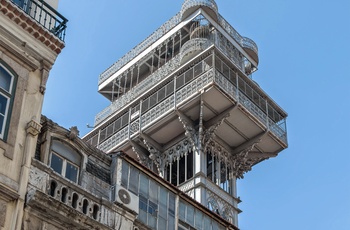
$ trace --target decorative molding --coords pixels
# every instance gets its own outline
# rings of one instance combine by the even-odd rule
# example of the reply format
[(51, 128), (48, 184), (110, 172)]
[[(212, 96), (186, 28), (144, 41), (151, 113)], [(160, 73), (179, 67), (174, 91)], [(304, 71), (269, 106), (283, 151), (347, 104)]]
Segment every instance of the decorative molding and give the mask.
[(169, 164), (182, 157), (188, 154), (188, 152), (193, 151), (193, 148), (189, 140), (187, 138), (183, 140), (174, 145), (164, 152), (164, 155), (166, 155), (168, 160), (167, 164), (168, 163)]
[(180, 111), (178, 109), (176, 112), (178, 116), (179, 120), (182, 124), (184, 129), (185, 129), (185, 135), (191, 143), (192, 145), (193, 151), (199, 153), (198, 145), (199, 143), (199, 134), (196, 130), (194, 126), (193, 121)]
[(203, 136), (202, 143), (204, 147), (204, 149), (206, 149), (208, 144), (215, 138), (215, 132), (218, 128), (224, 121), (226, 119), (229, 117), (230, 117), (230, 113), (227, 113), (227, 114), (217, 121), (218, 122), (214, 124), (205, 130)]
[(42, 126), (36, 121), (34, 119), (36, 118), (34, 117), (27, 125), (26, 130), (27, 134), (29, 134), (33, 136), (37, 136), (40, 132)]
[(0, 185), (0, 200), (2, 199), (6, 201), (11, 201), (15, 200), (19, 198), (19, 194), (15, 191), (1, 184)]
[(134, 141), (130, 141), (130, 143), (132, 147), (133, 152), (135, 153), (138, 159), (139, 163), (140, 163), (146, 167), (150, 169), (152, 168), (152, 163), (153, 163), (151, 159), (149, 158), (148, 154), (144, 151), (142, 147)]
[(48, 67), (48, 63), (46, 61), (42, 60), (40, 64), (41, 66), (40, 65), (41, 78), (41, 82), (39, 90), (42, 94), (44, 94), (46, 90), (46, 85), (49, 75), (50, 68)]
[(29, 176), (29, 183), (36, 188), (44, 192), (46, 191), (48, 185), (49, 175), (41, 170), (35, 167), (31, 167), (31, 170)]
[(68, 135), (67, 135), (70, 140), (72, 140), (76, 139), (79, 135), (79, 131), (77, 127), (78, 126), (73, 126), (68, 130), (70, 130)]
[(163, 176), (164, 175), (166, 163), (168, 162), (167, 155), (163, 154), (162, 153), (162, 152), (154, 147), (148, 140), (144, 139), (143, 138), (143, 142), (147, 148), (150, 154), (149, 157), (157, 167), (160, 176)]

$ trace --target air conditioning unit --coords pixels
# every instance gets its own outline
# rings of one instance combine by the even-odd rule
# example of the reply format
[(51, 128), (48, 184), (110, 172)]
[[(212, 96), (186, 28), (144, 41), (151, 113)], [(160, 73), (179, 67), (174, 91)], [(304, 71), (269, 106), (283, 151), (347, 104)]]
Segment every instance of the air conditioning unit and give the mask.
[(138, 214), (139, 212), (139, 197), (136, 195), (130, 192), (126, 189), (124, 188), (120, 185), (116, 185), (115, 203), (116, 203), (125, 207), (133, 211)]

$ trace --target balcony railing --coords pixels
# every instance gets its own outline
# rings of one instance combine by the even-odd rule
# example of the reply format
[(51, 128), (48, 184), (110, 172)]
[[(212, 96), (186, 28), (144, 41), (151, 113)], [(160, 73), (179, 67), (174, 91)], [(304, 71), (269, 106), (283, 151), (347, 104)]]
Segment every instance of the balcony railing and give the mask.
[(9, 0), (16, 5), (21, 9), (28, 15), (42, 26), (53, 34), (62, 41), (64, 41), (66, 32), (67, 24), (68, 20), (59, 13), (52, 7), (43, 0)]
[[(98, 85), (100, 85), (130, 61), (153, 44), (156, 41), (176, 26), (181, 22), (181, 12), (180, 12), (164, 24), (147, 38), (142, 42), (131, 50), (101, 74), (99, 77)], [(246, 37), (241, 36), (219, 13), (218, 20), (220, 25), (234, 40), (244, 48), (248, 48), (255, 52), (258, 56), (258, 47), (254, 41)]]
[[(206, 71), (206, 67), (203, 66), (203, 73), (182, 87), (178, 89), (170, 96), (154, 104), (154, 106), (145, 112), (136, 117), (135, 120), (127, 125), (122, 129), (116, 132), (104, 140), (100, 140), (98, 144), (98, 148), (106, 152), (110, 151), (114, 148), (119, 147), (129, 139), (156, 122), (164, 116), (175, 110), (177, 106), (184, 103), (192, 98), (200, 92), (201, 90), (214, 83), (217, 85), (231, 97), (243, 106), (263, 124), (281, 141), (287, 145), (286, 118), (283, 117), (275, 118), (279, 121), (274, 121), (271, 117), (271, 115), (276, 113), (275, 109), (269, 104), (269, 102), (261, 98), (262, 103), (258, 106), (252, 98), (248, 97), (242, 89), (237, 89), (237, 86), (234, 84), (218, 71), (213, 69)], [(266, 108), (269, 108), (273, 111), (266, 111)], [(171, 84), (177, 84), (176, 82)]]
[(244, 72), (242, 62), (242, 55), (234, 46), (228, 39), (221, 35), (222, 36), (212, 36), (208, 38), (197, 38), (191, 39), (184, 44), (181, 48), (180, 54), (179, 54), (170, 60), (168, 62), (158, 69), (144, 80), (127, 92), (122, 96), (116, 100), (110, 105), (96, 115), (95, 120), (95, 126), (99, 124), (115, 112), (118, 111), (134, 101), (134, 100), (138, 98), (143, 94), (148, 91), (160, 82), (169, 77), (180, 65), (182, 63), (194, 56), (194, 54), (198, 53), (205, 50), (214, 44), (220, 50), (234, 63), (237, 68)]

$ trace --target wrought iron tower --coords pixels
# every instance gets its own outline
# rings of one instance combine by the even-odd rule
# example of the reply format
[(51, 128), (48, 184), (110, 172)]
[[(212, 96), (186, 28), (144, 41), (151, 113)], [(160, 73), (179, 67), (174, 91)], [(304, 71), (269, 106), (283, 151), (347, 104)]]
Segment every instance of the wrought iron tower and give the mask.
[(287, 114), (252, 80), (251, 75), (257, 68), (259, 60), (257, 46), (251, 39), (241, 36), (218, 12), (218, 6), (214, 0), (184, 0), (181, 11), (99, 76), (99, 92), (111, 101), (111, 105), (96, 116), (94, 129), (83, 138), (87, 141), (107, 153), (122, 150), (152, 170), (191, 197), (237, 226), (237, 217), (240, 212), (238, 205), (240, 201), (236, 193), (236, 180), (240, 178), (256, 164), (276, 155), (287, 147), (286, 120)]

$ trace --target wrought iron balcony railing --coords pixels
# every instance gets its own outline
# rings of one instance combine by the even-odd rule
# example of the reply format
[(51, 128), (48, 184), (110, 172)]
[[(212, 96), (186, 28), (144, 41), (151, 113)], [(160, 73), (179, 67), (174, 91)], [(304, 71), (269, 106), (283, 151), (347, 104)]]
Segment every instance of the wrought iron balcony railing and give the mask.
[(21, 9), (28, 15), (42, 26), (53, 34), (62, 41), (64, 41), (66, 32), (67, 24), (68, 20), (43, 0), (9, 0), (16, 5)]
[[(247, 95), (247, 92), (239, 88), (217, 70), (213, 69), (207, 69), (208, 65), (203, 64), (203, 73), (198, 76), (190, 82), (184, 85), (175, 91), (169, 96), (167, 98), (156, 103), (144, 113), (140, 107), (141, 112), (134, 121), (129, 121), (129, 124), (119, 130), (115, 130), (115, 133), (103, 139), (99, 138), (101, 140), (97, 143), (91, 143), (92, 138), (87, 141), (94, 145), (97, 144), (99, 149), (106, 152), (120, 146), (132, 137), (153, 124), (162, 117), (175, 110), (177, 106), (189, 100), (197, 95), (204, 88), (214, 83), (227, 93), (232, 99), (239, 103), (244, 107), (264, 125), (281, 141), (285, 144), (287, 143), (286, 118), (281, 116), (274, 117), (274, 114), (278, 114), (274, 107), (270, 103), (270, 102), (261, 97), (257, 100), (262, 102), (257, 104), (256, 100)], [(182, 81), (179, 76), (175, 83), (174, 80), (168, 84), (174, 85), (178, 85), (177, 81)], [(249, 89), (249, 85), (246, 85), (242, 88)], [(101, 130), (98, 135), (107, 130)], [(167, 84), (164, 88), (168, 87)]]

